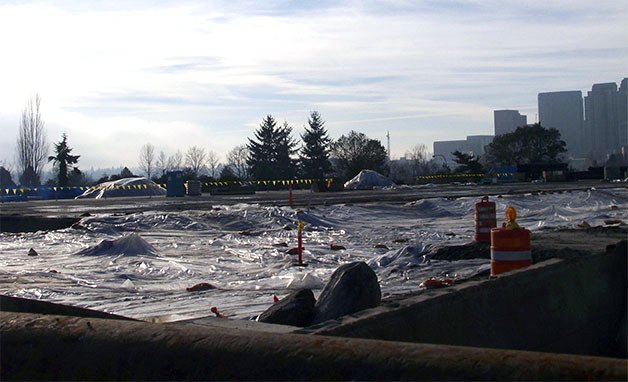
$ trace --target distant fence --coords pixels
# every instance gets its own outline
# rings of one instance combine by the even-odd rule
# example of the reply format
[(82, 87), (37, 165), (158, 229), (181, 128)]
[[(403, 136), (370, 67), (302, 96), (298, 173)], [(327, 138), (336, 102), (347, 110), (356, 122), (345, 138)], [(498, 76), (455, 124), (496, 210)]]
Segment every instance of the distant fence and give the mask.
[[(280, 186), (284, 187), (310, 185), (317, 184), (323, 182), (327, 187), (331, 187), (334, 178), (326, 178), (324, 179), (300, 179), (278, 180), (262, 180), (240, 181), (221, 181), (201, 182), (201, 185), (207, 187), (218, 187), (241, 186)], [(159, 185), (165, 188), (165, 185)]]
[(436, 174), (420, 176), (417, 176), (416, 180), (428, 180), (443, 179), (464, 178), (464, 179), (471, 178), (481, 178), (485, 176), (485, 174), (483, 173), (471, 174), (466, 174), (462, 173), (458, 174), (454, 173), (450, 173), (448, 174)]
[[(66, 187), (54, 186), (24, 186), (4, 187), (0, 188), (0, 196), (4, 200), (24, 200), (29, 198), (48, 199), (66, 199), (73, 198), (87, 191), (107, 189), (108, 190), (144, 190), (153, 187), (167, 188), (167, 184), (142, 184), (140, 185), (106, 185), (84, 186), (70, 186)], [(321, 184), (329, 189), (333, 182), (333, 178), (326, 178), (324, 179), (301, 179), (279, 180), (262, 180), (240, 181), (221, 181), (201, 182), (201, 185), (207, 189), (243, 187), (254, 187), (276, 188), (310, 186), (316, 184)]]
[(458, 173), (436, 174), (427, 175), (421, 176), (417, 176), (415, 180), (424, 182), (426, 181), (430, 182), (431, 181), (467, 181), (473, 178), (479, 179), (490, 178), (496, 178), (500, 180), (508, 180), (513, 179), (514, 173), (508, 172), (504, 172), (502, 173)]

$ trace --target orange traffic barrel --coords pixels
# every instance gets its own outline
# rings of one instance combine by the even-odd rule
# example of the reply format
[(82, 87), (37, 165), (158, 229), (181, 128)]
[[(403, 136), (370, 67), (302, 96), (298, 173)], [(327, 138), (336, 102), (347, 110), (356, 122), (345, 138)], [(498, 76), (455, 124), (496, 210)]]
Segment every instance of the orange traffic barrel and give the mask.
[(475, 204), (475, 211), (474, 215), (475, 225), (475, 235), (474, 237), (475, 241), (489, 243), (491, 242), (491, 229), (496, 227), (496, 207), (495, 202), (489, 201), (488, 196), (484, 196), (481, 201)]
[(517, 229), (493, 228), (491, 231), (491, 276), (496, 275), (517, 269), (526, 267), (532, 264), (530, 237), (530, 231), (526, 229)]

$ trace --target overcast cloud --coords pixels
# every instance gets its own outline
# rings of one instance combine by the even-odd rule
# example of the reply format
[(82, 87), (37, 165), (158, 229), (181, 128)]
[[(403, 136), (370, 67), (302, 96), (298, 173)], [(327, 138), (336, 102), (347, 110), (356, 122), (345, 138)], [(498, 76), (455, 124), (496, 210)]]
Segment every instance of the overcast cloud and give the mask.
[(539, 91), (589, 90), (593, 83), (618, 82), (628, 74), (628, 3), (624, 1), (397, 1), (298, 2), (286, 1), (168, 1), (154, 2), (0, 1), (0, 161), (13, 162), (20, 115), (29, 97), (39, 92), (50, 141), (57, 142), (65, 131), (74, 152), (81, 155), (80, 167), (136, 166), (140, 147), (148, 142), (169, 154), (197, 145), (216, 152), (224, 161), (224, 154), (236, 145), (245, 144), (267, 113), (292, 125), (297, 139), (311, 111), (319, 110), (333, 139), (354, 130), (385, 142), (386, 131), (390, 131), (393, 158), (422, 142), (431, 149), (434, 140), (463, 139), (468, 135), (493, 134), (493, 109), (518, 109), (534, 122)]

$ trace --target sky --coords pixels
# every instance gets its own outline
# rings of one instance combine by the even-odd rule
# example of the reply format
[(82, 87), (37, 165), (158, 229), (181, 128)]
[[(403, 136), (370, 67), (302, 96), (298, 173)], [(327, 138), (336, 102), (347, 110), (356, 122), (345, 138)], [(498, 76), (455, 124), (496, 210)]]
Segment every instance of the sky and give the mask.
[(200, 1), (178, 0), (144, 1), (54, 1), (0, 1), (0, 164), (15, 168), (15, 151), (21, 113), (35, 93), (41, 97), (41, 111), (50, 143), (58, 142), (65, 132), (82, 169), (122, 166), (138, 167), (140, 147), (148, 143), (169, 155), (197, 146), (215, 152), (223, 163), (227, 152), (248, 142), (266, 115), (270, 114), (280, 123), (287, 121), (293, 128), (293, 137), (299, 140), (312, 110), (320, 112), (332, 140), (355, 130), (387, 145), (386, 135), (389, 131), (392, 158), (400, 157), (420, 143), (432, 150), (433, 141), (463, 139), (468, 135), (493, 135), (493, 110), (513, 109), (527, 115), (529, 123), (536, 121), (538, 92), (591, 89), (593, 83), (618, 82), (628, 75), (628, 2), (624, 0), (574, 1), (423, 0), (357, 1)]

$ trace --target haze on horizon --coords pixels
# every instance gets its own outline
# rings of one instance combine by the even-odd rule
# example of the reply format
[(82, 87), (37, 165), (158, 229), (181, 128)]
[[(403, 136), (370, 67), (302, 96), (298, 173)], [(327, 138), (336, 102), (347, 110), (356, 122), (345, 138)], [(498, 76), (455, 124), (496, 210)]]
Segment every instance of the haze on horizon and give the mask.
[(434, 140), (464, 139), (468, 135), (493, 135), (493, 109), (516, 109), (535, 122), (538, 92), (590, 89), (594, 83), (618, 82), (626, 76), (628, 57), (628, 4), (625, 0), (569, 1), (424, 0), (420, 1), (325, 1), (310, 3), (279, 1), (149, 1), (0, 1), (0, 39), (3, 52), (0, 68), (0, 163), (13, 163), (21, 113), (31, 95), (40, 94), (49, 142), (58, 142), (65, 131), (74, 153), (80, 155), (79, 168), (122, 166), (137, 167), (140, 147), (148, 142), (169, 155), (194, 145), (216, 152), (224, 163), (226, 153), (237, 145), (246, 144), (266, 115), (271, 113), (280, 124), (285, 120), (294, 128), (293, 136), (299, 139), (311, 111), (319, 111), (333, 140), (354, 129), (386, 144), (386, 133), (390, 130), (392, 155), (397, 158), (421, 142), (431, 150)]

